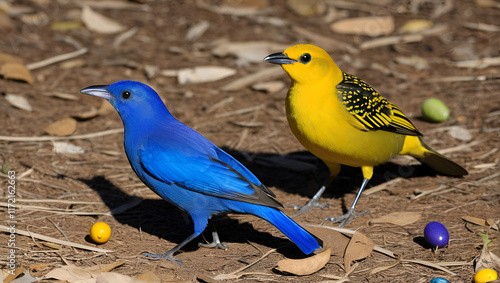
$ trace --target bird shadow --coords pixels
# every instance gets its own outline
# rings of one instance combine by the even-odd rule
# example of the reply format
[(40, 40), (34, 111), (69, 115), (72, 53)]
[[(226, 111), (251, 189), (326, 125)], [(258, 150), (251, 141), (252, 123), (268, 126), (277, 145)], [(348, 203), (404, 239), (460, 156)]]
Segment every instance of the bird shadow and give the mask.
[[(194, 228), (190, 215), (171, 204), (163, 199), (142, 199), (140, 204), (123, 212), (116, 214), (112, 211), (127, 203), (132, 203), (138, 197), (130, 195), (115, 185), (103, 176), (96, 176), (90, 179), (78, 179), (97, 192), (104, 203), (112, 212), (113, 217), (120, 223), (149, 234), (177, 244), (181, 242), (193, 233)], [(239, 221), (223, 214), (214, 217), (216, 224), (217, 230), (222, 241), (228, 243), (243, 243), (254, 242), (272, 248), (278, 248), (280, 253), (288, 257), (297, 257), (304, 256), (298, 248), (294, 245), (285, 237), (276, 237), (267, 232), (255, 229), (251, 223)], [(181, 251), (194, 251), (198, 249), (198, 242), (204, 243), (211, 242), (212, 238), (210, 229), (206, 229), (201, 235), (183, 247)], [(161, 253), (168, 251), (171, 247), (166, 247)], [(86, 240), (91, 241), (89, 236)]]
[[(223, 149), (239, 161), (260, 179), (262, 183), (269, 187), (273, 187), (290, 193), (294, 193), (311, 198), (317, 191), (329, 175), (329, 170), (325, 164), (317, 157), (307, 151), (303, 151), (295, 152), (283, 155), (262, 153), (256, 154), (224, 148)], [(368, 187), (376, 186), (399, 177), (406, 178), (430, 176), (435, 176), (436, 174), (431, 168), (424, 164), (412, 165), (402, 165), (390, 161), (375, 167), (373, 176), (369, 183)], [(323, 195), (325, 197), (332, 197), (337, 198), (341, 197), (348, 192), (357, 192), (362, 182), (363, 178), (360, 168), (353, 167), (342, 165), (340, 173), (338, 175), (329, 186)]]
[[(224, 148), (224, 150), (238, 160), (259, 178), (264, 185), (291, 193), (311, 197), (330, 173), (322, 161), (307, 151), (294, 152), (284, 155), (265, 153), (254, 153)], [(168, 202), (160, 199), (143, 199), (140, 204), (121, 213), (112, 214), (118, 222), (174, 243), (179, 243), (194, 232), (190, 215)], [(252, 224), (221, 215), (215, 218), (217, 229), (222, 241), (229, 243), (241, 243), (254, 242), (272, 248), (279, 248), (279, 252), (290, 258), (303, 256), (299, 249), (284, 237), (276, 237), (267, 232), (256, 230)], [(116, 208), (137, 198), (124, 191), (103, 176), (96, 176), (90, 179), (79, 179), (98, 193), (104, 203), (112, 211)], [(371, 187), (398, 177), (411, 177), (435, 175), (433, 171), (425, 166), (417, 165), (400, 165), (389, 162), (375, 168), (374, 176), (370, 182)], [(362, 179), (361, 169), (343, 166), (341, 171), (324, 194), (324, 197), (341, 198), (346, 192), (357, 191)], [(182, 248), (185, 251), (193, 251), (198, 249), (198, 242), (212, 241), (210, 229), (206, 229), (203, 234)]]

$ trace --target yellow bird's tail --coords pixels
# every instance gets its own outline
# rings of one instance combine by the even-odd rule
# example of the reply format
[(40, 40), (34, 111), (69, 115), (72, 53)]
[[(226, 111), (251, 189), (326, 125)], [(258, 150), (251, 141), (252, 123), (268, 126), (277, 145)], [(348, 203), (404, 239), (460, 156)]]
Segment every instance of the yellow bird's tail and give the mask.
[(412, 156), (416, 158), (421, 162), (427, 165), (440, 174), (450, 176), (459, 177), (469, 174), (463, 167), (441, 154), (437, 152), (432, 149), (422, 141), (420, 137), (416, 136), (406, 136), (405, 142), (400, 154), (406, 154)]

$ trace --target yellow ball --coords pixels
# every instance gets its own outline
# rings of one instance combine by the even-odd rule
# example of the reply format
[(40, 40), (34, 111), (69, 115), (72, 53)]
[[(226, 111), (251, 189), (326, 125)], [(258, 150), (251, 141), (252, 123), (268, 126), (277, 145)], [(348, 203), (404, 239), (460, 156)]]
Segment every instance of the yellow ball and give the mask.
[(111, 229), (109, 225), (103, 222), (95, 222), (97, 223), (93, 224), (90, 230), (90, 236), (93, 241), (98, 244), (102, 244), (106, 242), (110, 239), (111, 233)]
[(484, 283), (495, 280), (498, 278), (498, 275), (496, 271), (491, 269), (482, 269), (478, 271), (477, 271), (475, 275), (474, 276), (474, 282), (477, 283)]

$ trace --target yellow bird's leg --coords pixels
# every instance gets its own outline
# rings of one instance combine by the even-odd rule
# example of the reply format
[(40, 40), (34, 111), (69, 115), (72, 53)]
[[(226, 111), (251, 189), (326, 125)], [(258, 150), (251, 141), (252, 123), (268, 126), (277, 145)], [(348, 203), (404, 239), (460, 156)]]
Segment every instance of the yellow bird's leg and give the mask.
[(321, 224), (327, 221), (330, 221), (334, 223), (340, 223), (339, 227), (342, 227), (350, 223), (354, 219), (369, 213), (369, 209), (362, 212), (356, 212), (355, 207), (364, 189), (373, 175), (373, 166), (363, 166), (362, 169), (363, 176), (364, 178), (361, 186), (352, 204), (347, 213), (341, 216), (337, 217), (329, 217), (324, 220)]
[(300, 215), (310, 211), (316, 208), (330, 207), (329, 206), (329, 204), (325, 203), (320, 203), (319, 200), (326, 189), (328, 187), (338, 174), (340, 170), (340, 164), (334, 163), (326, 163), (330, 171), (330, 175), (313, 197), (311, 198), (307, 204), (301, 207), (300, 208), (296, 213), (290, 216), (292, 218)]

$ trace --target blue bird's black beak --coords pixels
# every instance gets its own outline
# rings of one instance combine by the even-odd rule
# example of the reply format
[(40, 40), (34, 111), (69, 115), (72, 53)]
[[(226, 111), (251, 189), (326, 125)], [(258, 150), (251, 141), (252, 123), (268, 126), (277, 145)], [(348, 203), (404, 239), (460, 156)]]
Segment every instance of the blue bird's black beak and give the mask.
[(108, 86), (106, 85), (93, 85), (95, 86), (90, 86), (82, 89), (80, 92), (81, 93), (95, 96), (103, 98), (107, 100), (109, 100), (114, 97), (112, 95), (108, 90)]
[(263, 61), (275, 64), (292, 64), (297, 62), (297, 61), (288, 57), (285, 53), (279, 52), (278, 53), (274, 53), (267, 56), (263, 59)]

